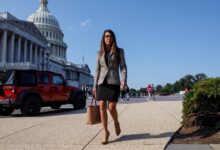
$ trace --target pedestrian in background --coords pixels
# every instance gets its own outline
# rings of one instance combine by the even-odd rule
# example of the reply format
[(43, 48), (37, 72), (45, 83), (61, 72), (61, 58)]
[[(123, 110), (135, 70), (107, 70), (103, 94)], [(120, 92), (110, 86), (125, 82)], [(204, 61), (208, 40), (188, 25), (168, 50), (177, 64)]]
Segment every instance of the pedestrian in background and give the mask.
[(152, 97), (153, 101), (155, 101), (155, 97), (156, 91), (154, 87), (154, 84), (151, 84), (152, 92)]
[(129, 97), (129, 92), (130, 90), (128, 84), (126, 87), (126, 99), (129, 100), (130, 96)]
[[(94, 81), (93, 93), (97, 101), (99, 101), (101, 120), (103, 128), (103, 137), (102, 144), (107, 144), (108, 142), (109, 137), (110, 133), (107, 126), (108, 122), (107, 117), (107, 107), (112, 117), (114, 122), (116, 135), (119, 136), (121, 132), (121, 130), (118, 118), (118, 113), (116, 107), (120, 93), (120, 86), (121, 84), (121, 89), (125, 90), (125, 88), (127, 81), (127, 68), (124, 55), (124, 50), (118, 47), (117, 44), (115, 35), (113, 31), (108, 29), (109, 30), (105, 30), (102, 36), (101, 43), (101, 47), (97, 54), (96, 65), (96, 72), (95, 76)], [(122, 80), (120, 82), (119, 73), (119, 68), (120, 66)]]
[(153, 92), (151, 85), (149, 84), (146, 89), (146, 90), (148, 94), (148, 100), (149, 102), (152, 96), (152, 90)]
[(126, 90), (125, 89), (121, 89), (121, 100), (124, 100), (126, 92)]

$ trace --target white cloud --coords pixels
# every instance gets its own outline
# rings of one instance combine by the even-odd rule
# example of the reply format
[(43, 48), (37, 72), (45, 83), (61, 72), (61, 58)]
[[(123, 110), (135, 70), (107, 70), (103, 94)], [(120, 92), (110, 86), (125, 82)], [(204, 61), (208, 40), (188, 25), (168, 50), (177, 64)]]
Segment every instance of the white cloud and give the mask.
[(92, 20), (89, 19), (87, 19), (79, 24), (83, 27), (84, 27), (88, 25), (88, 23)]

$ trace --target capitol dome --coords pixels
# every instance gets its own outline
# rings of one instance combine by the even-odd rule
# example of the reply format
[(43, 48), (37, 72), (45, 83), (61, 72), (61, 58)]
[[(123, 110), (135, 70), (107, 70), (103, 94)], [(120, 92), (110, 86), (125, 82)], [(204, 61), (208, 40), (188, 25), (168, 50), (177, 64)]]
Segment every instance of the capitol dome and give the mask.
[(66, 60), (66, 52), (67, 46), (63, 41), (64, 34), (60, 28), (59, 23), (54, 15), (50, 13), (50, 12), (47, 7), (48, 3), (48, 0), (40, 0), (40, 6), (37, 11), (28, 17), (27, 21), (33, 22), (41, 32), (46, 38), (51, 48), (51, 55), (57, 58)]
[(43, 11), (37, 10), (35, 13), (30, 16), (29, 16), (27, 20), (33, 22), (37, 24), (44, 24), (42, 23), (47, 24), (51, 24), (49, 25), (54, 26), (58, 28), (59, 28), (59, 24), (57, 20), (54, 15), (53, 15), (48, 11)]

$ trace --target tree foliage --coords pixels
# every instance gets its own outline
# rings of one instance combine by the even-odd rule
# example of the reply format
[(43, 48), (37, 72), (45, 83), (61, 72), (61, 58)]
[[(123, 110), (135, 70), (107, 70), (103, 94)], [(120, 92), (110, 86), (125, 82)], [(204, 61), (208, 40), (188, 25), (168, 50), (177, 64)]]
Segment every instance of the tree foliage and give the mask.
[[(160, 85), (157, 85), (155, 86), (156, 94), (164, 94), (168, 95), (180, 92), (180, 91), (184, 91), (185, 89), (189, 89), (188, 90), (192, 88), (194, 84), (195, 84), (200, 81), (208, 79), (207, 75), (203, 73), (199, 73), (194, 76), (189, 74), (184, 76), (174, 83), (168, 83), (164, 86)], [(135, 89), (130, 89), (130, 92), (133, 93), (146, 93), (146, 87), (141, 87), (141, 88), (137, 90)]]
[(194, 84), (195, 84), (200, 81), (207, 79), (208, 79), (207, 75), (203, 73), (199, 73), (194, 76), (189, 74), (184, 76), (185, 77), (180, 78), (179, 80), (172, 84), (171, 83), (167, 83), (165, 86), (157, 85), (156, 88), (156, 93), (158, 94), (162, 93), (163, 94), (168, 94), (166, 95), (177, 93), (181, 91), (184, 91), (185, 89), (189, 89), (188, 90), (192, 88)]

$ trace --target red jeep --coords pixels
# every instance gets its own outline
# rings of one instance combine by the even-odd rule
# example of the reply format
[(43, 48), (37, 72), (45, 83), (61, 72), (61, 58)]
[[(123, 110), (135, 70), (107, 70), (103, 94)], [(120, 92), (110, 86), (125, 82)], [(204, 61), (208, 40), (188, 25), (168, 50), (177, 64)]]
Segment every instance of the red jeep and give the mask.
[(86, 98), (85, 94), (81, 89), (74, 87), (68, 86), (62, 75), (55, 73), (47, 71), (25, 70), (9, 70), (5, 72), (0, 72), (0, 115), (9, 115), (16, 109), (20, 109), (23, 115), (30, 116), (37, 115), (40, 111), (41, 107), (49, 106), (54, 109), (59, 109), (61, 105), (66, 104), (73, 104), (74, 109), (80, 109), (85, 108), (86, 102)]

